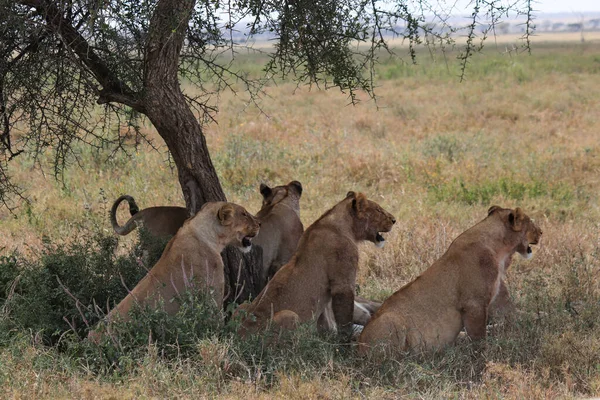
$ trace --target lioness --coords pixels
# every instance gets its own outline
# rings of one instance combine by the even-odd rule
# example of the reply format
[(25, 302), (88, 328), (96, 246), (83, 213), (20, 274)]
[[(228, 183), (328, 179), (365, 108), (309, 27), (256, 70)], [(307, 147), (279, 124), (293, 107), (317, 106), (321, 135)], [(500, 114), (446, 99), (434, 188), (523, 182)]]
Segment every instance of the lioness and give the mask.
[(300, 206), (299, 202), (303, 189), (301, 183), (297, 181), (292, 181), (286, 185), (278, 186), (272, 188), (263, 183), (260, 187), (260, 192), (263, 197), (262, 207), (256, 216), (261, 223), (261, 230), (253, 242), (262, 248), (263, 261), (260, 279), (263, 285), (266, 284), (268, 278), (274, 275), (292, 256), (303, 233), (304, 228), (300, 218)]
[(184, 291), (188, 285), (193, 284), (212, 290), (212, 295), (217, 307), (222, 308), (223, 301), (224, 281), (223, 263), (220, 253), (227, 245), (235, 245), (245, 252), (250, 250), (252, 239), (258, 234), (260, 224), (257, 219), (240, 206), (232, 203), (224, 202), (210, 202), (204, 204), (199, 212), (192, 218), (186, 221), (176, 234), (169, 242), (158, 262), (127, 296), (108, 314), (108, 321), (117, 313), (125, 320), (134, 303), (145, 304), (155, 307), (160, 297), (164, 300), (165, 310), (170, 314), (176, 313), (180, 304), (171, 300)]
[[(261, 223), (261, 228), (259, 233), (253, 241), (254, 245), (262, 246), (263, 251), (263, 262), (261, 280), (263, 286), (283, 265), (288, 262), (294, 253), (304, 230), (300, 217), (300, 206), (299, 202), (303, 189), (301, 182), (293, 181), (285, 185), (277, 186), (272, 188), (261, 182), (260, 192), (263, 197), (262, 207), (256, 215)], [(354, 302), (354, 312), (353, 323), (364, 326), (379, 307), (381, 303), (362, 298), (357, 296)], [(332, 313), (326, 313), (321, 326), (325, 329), (331, 330), (336, 326)]]
[(533, 254), (530, 246), (539, 242), (542, 231), (519, 207), (514, 210), (492, 206), (486, 218), (457, 237), (443, 256), (413, 281), (403, 287), (386, 300), (364, 329), (359, 339), (359, 354), (367, 354), (375, 347), (386, 352), (413, 350), (433, 350), (453, 342), (463, 327), (472, 339), (485, 338), (489, 305), (499, 293), (506, 267), (510, 262), (513, 254), (517, 252), (527, 259)]
[[(154, 236), (174, 236), (188, 217), (188, 213), (185, 207), (169, 206), (160, 206), (147, 208), (140, 211), (133, 197), (128, 195), (121, 195), (113, 204), (110, 211), (110, 220), (114, 231), (118, 234), (124, 236), (128, 234), (136, 228), (139, 224), (143, 224), (146, 229)], [(122, 226), (119, 225), (116, 218), (116, 212), (119, 205), (123, 200), (128, 201), (131, 218)]]
[(380, 246), (385, 242), (381, 232), (389, 232), (395, 222), (395, 218), (376, 203), (367, 199), (364, 194), (349, 192), (344, 199), (324, 214), (305, 231), (292, 258), (273, 278), (250, 305), (244, 308), (247, 314), (240, 329), (240, 334), (265, 328), (271, 319), (278, 327), (291, 328), (297, 323), (318, 319), (330, 303), (339, 332), (348, 336), (351, 331), (353, 318), (355, 281), (359, 255), (357, 244), (366, 240), (370, 241)]

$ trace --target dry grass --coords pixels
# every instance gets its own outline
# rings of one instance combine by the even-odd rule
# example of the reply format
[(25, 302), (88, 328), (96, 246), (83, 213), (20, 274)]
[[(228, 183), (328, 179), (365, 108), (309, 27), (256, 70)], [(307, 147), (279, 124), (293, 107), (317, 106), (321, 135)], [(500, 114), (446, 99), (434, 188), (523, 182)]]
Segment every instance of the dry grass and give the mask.
[[(532, 261), (515, 260), (508, 278), (512, 294), (521, 309), (551, 314), (540, 326), (526, 319), (499, 332), (473, 367), (472, 382), (461, 371), (453, 381), (452, 362), (429, 365), (397, 364), (399, 380), (374, 379), (346, 366), (278, 374), (272, 385), (257, 377), (231, 379), (207, 377), (208, 387), (192, 381), (190, 376), (203, 381), (192, 361), (164, 365), (149, 352), (145, 362), (120, 381), (72, 371), (72, 366), (40, 368), (29, 352), (45, 351), (28, 345), (18, 356), (0, 348), (0, 377), (11, 370), (12, 379), (0, 379), (6, 397), (97, 398), (201, 397), (246, 398), (396, 398), (402, 395), (421, 398), (557, 398), (600, 394), (600, 336), (597, 332), (600, 313), (600, 208), (597, 200), (600, 189), (600, 93), (598, 44), (581, 45), (544, 45), (531, 55), (488, 55), (475, 58), (466, 83), (459, 83), (456, 70), (422, 59), (423, 65), (409, 66), (390, 61), (381, 65), (377, 106), (368, 100), (353, 108), (340, 92), (299, 89), (286, 82), (268, 88), (259, 109), (226, 92), (220, 100), (219, 123), (206, 127), (207, 140), (228, 198), (256, 212), (260, 207), (259, 182), (277, 184), (297, 178), (304, 184), (301, 215), (306, 227), (349, 190), (362, 191), (394, 214), (399, 221), (383, 250), (362, 246), (359, 280), (362, 295), (382, 299), (416, 276), (444, 252), (454, 237), (484, 217), (490, 204), (523, 208), (542, 225), (544, 237)], [(69, 240), (81, 230), (111, 230), (107, 215), (113, 200), (124, 192), (134, 196), (141, 207), (183, 203), (175, 172), (168, 167), (164, 147), (158, 152), (141, 151), (132, 157), (86, 154), (85, 171), (74, 167), (68, 172), (64, 188), (31, 167), (31, 160), (21, 159), (12, 174), (33, 199), (31, 206), (23, 205), (14, 217), (1, 209), (0, 249), (38, 249), (45, 237), (52, 241)], [(213, 372), (224, 374), (221, 359)], [(122, 221), (128, 216), (124, 209), (119, 214)]]

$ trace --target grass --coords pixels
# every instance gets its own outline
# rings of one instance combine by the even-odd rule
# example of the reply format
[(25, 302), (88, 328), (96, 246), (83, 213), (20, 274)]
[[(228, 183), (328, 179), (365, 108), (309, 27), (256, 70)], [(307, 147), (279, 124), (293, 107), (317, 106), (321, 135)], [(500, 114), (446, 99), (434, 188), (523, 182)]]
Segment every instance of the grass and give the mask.
[[(588, 42), (581, 44), (538, 44), (532, 55), (488, 53), (473, 57), (465, 82), (459, 83), (455, 67), (422, 54), (416, 67), (391, 58), (378, 66), (378, 103), (365, 101), (352, 108), (344, 94), (296, 88), (291, 82), (278, 82), (268, 87), (258, 109), (240, 95), (222, 94), (217, 124), (207, 126), (206, 135), (211, 154), (228, 198), (256, 212), (262, 202), (257, 188), (261, 181), (277, 185), (297, 178), (304, 186), (300, 215), (306, 227), (349, 190), (363, 191), (399, 219), (383, 250), (362, 246), (358, 280), (361, 295), (382, 300), (419, 274), (445, 251), (454, 237), (484, 217), (489, 206), (521, 207), (539, 223), (545, 233), (532, 261), (515, 260), (507, 276), (512, 297), (523, 314), (492, 330), (485, 343), (462, 342), (433, 356), (414, 356), (372, 364), (356, 357), (353, 349), (305, 328), (274, 347), (263, 339), (238, 340), (230, 328), (197, 330), (186, 316), (173, 320), (156, 317), (155, 322), (181, 328), (181, 342), (167, 338), (149, 344), (143, 334), (116, 353), (84, 346), (64, 327), (44, 321), (78, 316), (72, 300), (61, 291), (52, 311), (36, 311), (28, 326), (0, 327), (0, 387), (6, 397), (37, 398), (146, 398), (150, 397), (219, 398), (399, 398), (566, 398), (600, 395), (600, 208), (598, 203), (600, 160), (599, 130), (600, 85), (598, 81), (600, 44)], [(1, 237), (0, 299), (6, 298), (19, 267), (29, 266), (29, 276), (54, 286), (53, 274), (47, 275), (49, 253), (60, 261), (53, 273), (89, 285), (101, 285), (91, 278), (77, 278), (76, 269), (87, 265), (87, 274), (129, 259), (131, 279), (141, 271), (135, 269), (134, 235), (112, 242), (108, 211), (114, 199), (125, 192), (134, 196), (141, 207), (184, 204), (175, 173), (168, 165), (165, 147), (148, 125), (143, 129), (157, 140), (158, 153), (142, 148), (130, 157), (112, 154), (111, 149), (81, 150), (85, 170), (74, 166), (66, 173), (64, 186), (42, 175), (25, 156), (17, 159), (10, 172), (33, 200), (11, 213), (0, 209)], [(240, 66), (258, 75), (257, 59), (247, 55)], [(110, 242), (96, 250), (93, 238), (104, 238)], [(121, 222), (129, 216), (124, 206), (117, 215)], [(0, 301), (5, 323), (16, 315), (7, 314)]]

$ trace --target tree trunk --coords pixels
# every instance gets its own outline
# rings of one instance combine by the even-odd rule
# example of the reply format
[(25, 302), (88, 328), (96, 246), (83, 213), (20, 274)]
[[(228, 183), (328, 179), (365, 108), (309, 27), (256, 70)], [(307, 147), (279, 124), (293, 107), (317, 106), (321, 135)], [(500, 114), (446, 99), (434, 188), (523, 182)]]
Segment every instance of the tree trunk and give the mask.
[[(188, 24), (195, 2), (194, 0), (160, 0), (151, 19), (145, 57), (143, 107), (143, 112), (150, 119), (165, 142), (171, 153), (177, 167), (179, 180), (190, 215), (194, 215), (205, 202), (226, 200), (215, 169), (212, 163), (200, 123), (193, 114), (180, 88), (178, 74), (179, 56), (184, 40)], [(222, 254), (225, 267), (225, 304), (235, 301), (240, 302), (256, 296), (259, 291), (259, 267), (262, 262), (262, 256), (256, 250), (244, 258), (239, 250), (229, 247)]]
[[(206, 201), (225, 201), (226, 199), (216, 172), (211, 160), (201, 126), (191, 111), (178, 85), (174, 87), (166, 85), (164, 81), (157, 81), (148, 86), (147, 95), (144, 102), (146, 114), (168, 146), (178, 170), (179, 179), (190, 215), (194, 215)], [(259, 268), (262, 263), (262, 250), (255, 245), (249, 254), (244, 254), (230, 245), (222, 254), (225, 267), (225, 304), (235, 301), (239, 303), (257, 296), (261, 288)]]
[[(150, 21), (144, 57), (143, 89), (136, 93), (118, 78), (118, 73), (110, 68), (68, 18), (64, 18), (64, 8), (57, 2), (42, 0), (19, 0), (21, 4), (36, 9), (46, 22), (48, 27), (60, 36), (64, 43), (92, 74), (102, 88), (98, 93), (98, 103), (116, 102), (127, 105), (148, 117), (161, 135), (173, 157), (178, 170), (178, 177), (190, 215), (194, 215), (206, 201), (225, 201), (226, 199), (210, 157), (200, 123), (195, 117), (186, 101), (179, 85), (179, 58), (196, 0), (159, 0)], [(229, 248), (222, 253), (225, 268), (227, 303), (235, 300), (240, 302), (257, 295), (260, 289), (259, 267), (262, 263), (262, 252), (255, 250), (245, 257), (237, 249)]]

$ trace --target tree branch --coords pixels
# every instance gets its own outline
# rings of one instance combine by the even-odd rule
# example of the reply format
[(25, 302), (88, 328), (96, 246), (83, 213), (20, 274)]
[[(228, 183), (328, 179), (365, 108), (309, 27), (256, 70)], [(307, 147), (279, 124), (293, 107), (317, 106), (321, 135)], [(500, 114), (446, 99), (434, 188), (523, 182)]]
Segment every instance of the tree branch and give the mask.
[(50, 30), (60, 35), (64, 44), (76, 54), (78, 58), (92, 73), (98, 82), (103, 88), (99, 93), (98, 103), (101, 104), (111, 101), (117, 101), (133, 108), (137, 110), (141, 110), (141, 104), (138, 100), (138, 95), (116, 76), (91, 47), (87, 41), (73, 26), (70, 21), (63, 17), (61, 10), (55, 3), (45, 0), (19, 0), (19, 3), (34, 8), (38, 14), (44, 18)]
[(150, 22), (145, 57), (144, 86), (149, 87), (157, 85), (179, 85), (178, 78), (179, 59), (191, 15), (195, 4), (195, 0), (159, 0)]

